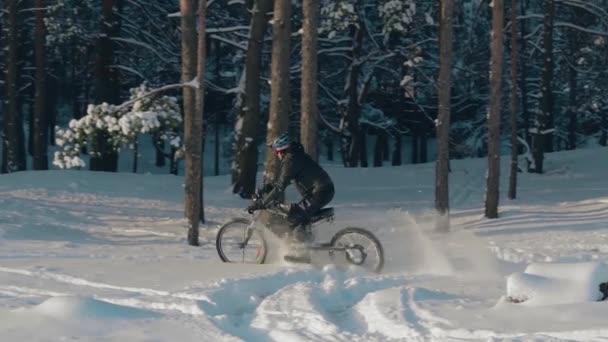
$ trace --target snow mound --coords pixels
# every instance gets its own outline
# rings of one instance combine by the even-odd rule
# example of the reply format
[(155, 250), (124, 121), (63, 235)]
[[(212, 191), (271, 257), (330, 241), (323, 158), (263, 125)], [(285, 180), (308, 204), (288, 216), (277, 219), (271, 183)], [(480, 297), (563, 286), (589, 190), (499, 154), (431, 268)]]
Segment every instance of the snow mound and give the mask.
[(53, 297), (32, 308), (32, 312), (45, 316), (63, 319), (77, 319), (81, 318), (94, 319), (134, 319), (157, 318), (161, 314), (151, 311), (118, 305), (88, 297), (60, 296)]
[(531, 263), (523, 273), (514, 273), (507, 278), (507, 295), (513, 302), (523, 302), (533, 306), (576, 303), (597, 301), (603, 298), (599, 285), (608, 281), (608, 265), (598, 262), (586, 262), (578, 263), (573, 262), (569, 263)]

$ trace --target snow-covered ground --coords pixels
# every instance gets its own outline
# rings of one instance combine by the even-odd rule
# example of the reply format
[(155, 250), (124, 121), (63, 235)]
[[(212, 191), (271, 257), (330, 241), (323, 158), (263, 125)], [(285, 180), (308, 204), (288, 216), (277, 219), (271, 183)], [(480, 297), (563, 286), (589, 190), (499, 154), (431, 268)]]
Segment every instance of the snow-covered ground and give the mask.
[[(231, 194), (227, 176), (205, 178), (207, 224), (201, 228), (201, 247), (188, 247), (183, 216), (183, 178), (169, 175), (92, 173), (87, 171), (24, 172), (0, 176), (0, 340), (5, 341), (367, 341), (583, 341), (608, 340), (608, 302), (595, 302), (599, 294), (595, 282), (604, 280), (608, 258), (608, 149), (595, 148), (547, 155), (546, 175), (520, 174), (518, 200), (506, 200), (507, 161), (503, 159), (500, 218), (492, 221), (482, 218), (486, 163), (485, 159), (453, 161), (450, 181), (452, 230), (449, 234), (433, 233), (434, 164), (362, 169), (327, 166), (336, 182), (336, 222), (318, 229), (319, 240), (325, 239), (342, 226), (364, 226), (375, 232), (386, 248), (387, 264), (380, 276), (329, 265), (241, 265), (220, 263), (213, 245), (217, 226), (234, 216), (244, 216), (246, 202)], [(507, 300), (508, 296), (525, 302), (517, 304)]]

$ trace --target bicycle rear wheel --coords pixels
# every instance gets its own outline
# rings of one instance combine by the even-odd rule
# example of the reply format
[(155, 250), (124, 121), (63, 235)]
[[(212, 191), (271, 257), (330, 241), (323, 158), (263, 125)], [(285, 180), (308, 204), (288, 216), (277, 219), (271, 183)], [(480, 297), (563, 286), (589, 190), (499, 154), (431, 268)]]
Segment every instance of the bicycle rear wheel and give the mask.
[[(224, 224), (218, 231), (216, 239), (216, 247), (219, 257), (223, 262), (236, 263), (250, 263), (261, 264), (265, 262), (268, 251), (266, 240), (259, 230), (255, 229), (249, 229), (250, 221), (243, 218), (236, 218)], [(247, 238), (248, 231), (251, 234), (245, 246), (240, 246)]]
[[(346, 261), (350, 264), (362, 267), (373, 272), (378, 273), (382, 270), (384, 263), (384, 253), (383, 248), (378, 239), (370, 232), (361, 228), (350, 227), (338, 231), (333, 237), (330, 243), (332, 247), (343, 249)], [(337, 254), (338, 252), (332, 252)]]

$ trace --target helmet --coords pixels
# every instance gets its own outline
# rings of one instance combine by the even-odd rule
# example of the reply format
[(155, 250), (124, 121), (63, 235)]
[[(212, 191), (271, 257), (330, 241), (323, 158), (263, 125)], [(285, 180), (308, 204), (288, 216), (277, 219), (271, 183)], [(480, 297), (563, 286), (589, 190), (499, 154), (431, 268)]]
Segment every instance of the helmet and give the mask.
[(280, 151), (288, 148), (292, 142), (292, 140), (289, 134), (290, 133), (285, 132), (275, 139), (270, 145), (271, 148), (275, 151)]

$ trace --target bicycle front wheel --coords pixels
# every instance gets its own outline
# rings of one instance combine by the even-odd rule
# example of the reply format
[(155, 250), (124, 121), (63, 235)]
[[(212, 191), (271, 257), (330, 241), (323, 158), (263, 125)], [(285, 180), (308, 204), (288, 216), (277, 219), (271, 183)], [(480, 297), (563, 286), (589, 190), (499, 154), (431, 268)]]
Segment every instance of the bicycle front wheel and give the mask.
[[(219, 257), (223, 262), (236, 263), (248, 263), (261, 264), (265, 261), (268, 251), (267, 244), (263, 236), (258, 229), (249, 229), (250, 221), (244, 218), (236, 218), (224, 224), (218, 231), (216, 239), (216, 247)], [(247, 240), (248, 234), (250, 235)]]

